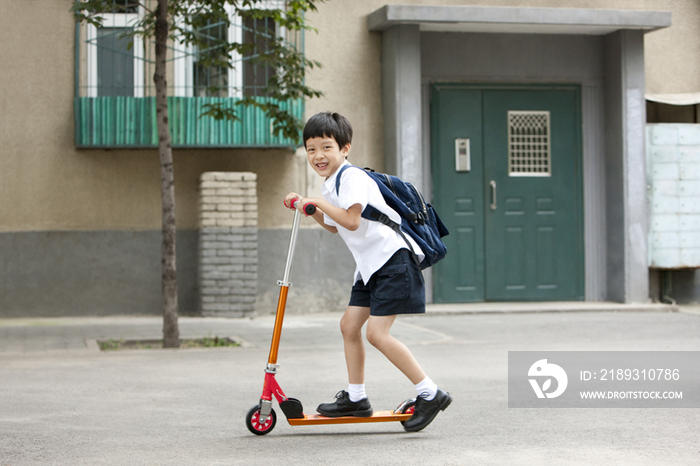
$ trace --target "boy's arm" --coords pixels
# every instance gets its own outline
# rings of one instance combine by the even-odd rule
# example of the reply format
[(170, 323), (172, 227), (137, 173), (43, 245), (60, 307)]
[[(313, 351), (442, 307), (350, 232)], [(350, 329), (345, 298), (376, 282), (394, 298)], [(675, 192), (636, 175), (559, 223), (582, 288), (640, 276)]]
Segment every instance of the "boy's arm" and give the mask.
[(323, 211), (319, 208), (317, 208), (316, 212), (312, 215), (312, 219), (313, 217), (323, 228), (332, 233), (336, 233), (338, 232), (337, 227), (326, 224), (324, 220), (324, 215)]
[(337, 232), (337, 228), (326, 225), (323, 219), (323, 213), (327, 215), (337, 224), (348, 230), (353, 231), (357, 230), (360, 224), (362, 209), (362, 204), (354, 204), (346, 210), (335, 206), (322, 198), (303, 198), (297, 207), (302, 210), (304, 204), (311, 203), (316, 204), (317, 212), (313, 216), (315, 220), (331, 232)]
[(323, 214), (326, 214), (339, 225), (349, 230), (353, 231), (359, 228), (362, 209), (361, 204), (355, 204), (346, 210), (334, 206), (322, 198), (303, 198), (299, 195), (295, 193), (290, 193), (285, 198), (285, 206), (290, 207), (295, 199), (300, 201), (297, 205), (298, 210), (302, 210), (304, 205), (311, 203), (315, 204), (317, 208), (317, 212), (312, 217), (322, 226), (327, 230), (333, 233), (337, 233), (336, 227), (325, 224)]

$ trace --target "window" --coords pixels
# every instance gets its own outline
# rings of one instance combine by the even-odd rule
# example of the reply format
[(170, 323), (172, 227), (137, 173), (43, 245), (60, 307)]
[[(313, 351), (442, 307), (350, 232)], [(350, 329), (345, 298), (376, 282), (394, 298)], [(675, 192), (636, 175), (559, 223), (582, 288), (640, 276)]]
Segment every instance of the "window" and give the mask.
[(508, 158), (509, 176), (551, 176), (551, 161), (550, 146), (551, 142), (550, 123), (550, 111), (508, 111)]
[[(216, 65), (208, 65), (203, 59), (203, 53), (195, 48), (193, 56), (192, 74), (193, 92), (194, 96), (201, 97), (228, 97), (228, 83), (229, 79), (227, 67)], [(213, 23), (209, 22), (206, 27), (199, 31), (206, 43), (205, 49), (208, 49), (228, 40), (228, 32), (222, 23)]]
[(102, 27), (98, 28), (91, 25), (87, 26), (87, 93), (88, 97), (117, 96), (125, 96), (142, 97), (144, 93), (143, 40), (138, 37), (123, 37), (124, 33), (128, 33), (139, 18), (138, 7), (128, 6), (129, 0), (115, 0), (114, 12), (106, 12), (103, 16)]
[[(200, 44), (201, 50), (180, 43), (177, 39), (170, 41), (166, 70), (168, 89), (169, 120), (173, 147), (290, 147), (297, 141), (272, 132), (272, 119), (261, 107), (237, 105), (239, 99), (248, 97), (267, 102), (264, 90), (269, 78), (276, 76), (277, 70), (266, 63), (256, 63), (256, 56), (243, 53), (233, 56), (233, 68), (205, 59), (207, 46), (216, 47), (221, 40), (239, 43), (255, 43), (263, 52), (276, 37), (284, 37), (294, 48), (302, 44), (298, 31), (286, 31), (268, 19), (251, 19), (249, 14), (233, 15), (234, 8), (225, 5), (232, 20), (228, 28), (223, 23), (199, 24), (197, 33), (207, 38), (210, 44)], [(154, 85), (151, 78), (155, 69), (153, 41), (136, 36), (123, 38), (136, 27), (145, 13), (143, 8), (132, 5), (136, 0), (114, 0), (102, 15), (102, 26), (98, 28), (84, 23), (76, 25), (75, 122), (75, 138), (77, 147), (125, 147), (129, 148), (156, 147), (158, 142)], [(303, 117), (304, 99), (275, 100), (298, 119)], [(220, 120), (206, 113), (212, 105), (218, 105), (223, 111), (232, 113), (237, 118)], [(256, 8), (276, 8), (285, 5), (282, 0), (265, 0), (254, 4)]]
[[(245, 96), (263, 96), (268, 80), (276, 74), (275, 68), (263, 63), (256, 63), (250, 60), (253, 55), (248, 55), (244, 57), (243, 75), (243, 92)], [(255, 43), (256, 50), (269, 51), (271, 39), (275, 37), (276, 33), (276, 24), (271, 18), (257, 19), (246, 17), (243, 21), (244, 43)]]
[(96, 30), (97, 60), (96, 72), (97, 78), (97, 96), (134, 96), (134, 55), (129, 46), (129, 39), (122, 35), (129, 32), (129, 28), (100, 28)]
[[(244, 55), (232, 53), (233, 67), (226, 67), (209, 64), (200, 59), (202, 53), (193, 46), (175, 46), (173, 54), (175, 74), (174, 78), (174, 95), (186, 97), (235, 97), (264, 96), (264, 89), (270, 77), (276, 76), (276, 68), (262, 63), (255, 63), (253, 53)], [(233, 16), (233, 8), (226, 6), (232, 18), (230, 27), (226, 28), (220, 23), (207, 25), (198, 32), (206, 38), (210, 38), (212, 45), (222, 40), (240, 43), (255, 43), (257, 50), (269, 50), (268, 45), (275, 37), (285, 34), (271, 18), (256, 19), (248, 16)], [(278, 7), (283, 3), (278, 0), (271, 0), (256, 5), (257, 8), (271, 8)]]
[(109, 12), (120, 13), (128, 13), (126, 14), (134, 13), (138, 13), (138, 2), (135, 0), (112, 0), (113, 7)]

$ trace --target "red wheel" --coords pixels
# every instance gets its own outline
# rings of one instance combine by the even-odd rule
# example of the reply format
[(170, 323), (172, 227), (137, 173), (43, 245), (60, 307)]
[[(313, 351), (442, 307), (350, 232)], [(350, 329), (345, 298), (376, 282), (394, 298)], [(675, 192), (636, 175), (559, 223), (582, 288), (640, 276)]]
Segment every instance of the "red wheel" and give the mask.
[(270, 414), (264, 423), (260, 423), (260, 413), (261, 407), (260, 405), (256, 405), (249, 410), (246, 416), (246, 426), (251, 433), (258, 435), (264, 435), (272, 431), (276, 423), (276, 414), (274, 410), (271, 410)]

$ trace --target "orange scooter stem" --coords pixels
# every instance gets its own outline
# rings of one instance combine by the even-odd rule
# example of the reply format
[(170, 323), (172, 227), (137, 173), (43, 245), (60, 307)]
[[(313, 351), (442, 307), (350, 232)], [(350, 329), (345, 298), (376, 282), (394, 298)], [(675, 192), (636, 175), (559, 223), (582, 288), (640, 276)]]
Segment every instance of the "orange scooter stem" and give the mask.
[(281, 335), (282, 326), (284, 318), (289, 286), (282, 285), (280, 289), (280, 294), (278, 300), (278, 304), (273, 332), (270, 351), (268, 359), (268, 363), (273, 365), (277, 363), (278, 352)]

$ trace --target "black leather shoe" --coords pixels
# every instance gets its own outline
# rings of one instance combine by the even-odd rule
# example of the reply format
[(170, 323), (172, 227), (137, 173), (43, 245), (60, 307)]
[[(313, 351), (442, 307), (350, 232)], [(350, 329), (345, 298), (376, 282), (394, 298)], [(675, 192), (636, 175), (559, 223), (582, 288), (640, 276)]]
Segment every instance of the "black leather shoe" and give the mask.
[(438, 388), (436, 396), (430, 401), (426, 400), (425, 394), (420, 395), (416, 400), (414, 409), (414, 413), (408, 420), (404, 422), (404, 429), (409, 432), (416, 432), (421, 430), (428, 426), (437, 415), (439, 411), (444, 410), (449, 406), (452, 401), (450, 394)]
[(318, 406), (317, 411), (324, 416), (329, 417), (355, 416), (356, 417), (370, 417), (373, 413), (369, 400), (366, 398), (356, 402), (351, 401), (347, 392), (342, 390), (336, 394), (336, 401), (332, 403), (325, 403)]

